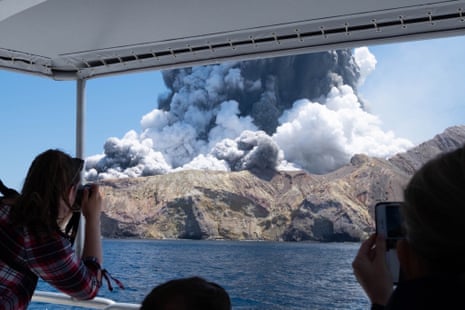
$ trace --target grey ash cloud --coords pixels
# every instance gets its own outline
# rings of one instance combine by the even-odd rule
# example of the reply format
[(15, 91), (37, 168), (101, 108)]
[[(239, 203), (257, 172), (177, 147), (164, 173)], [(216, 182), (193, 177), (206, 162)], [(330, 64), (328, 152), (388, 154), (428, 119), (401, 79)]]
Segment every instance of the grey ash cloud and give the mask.
[(364, 110), (363, 104), (357, 94), (357, 88), (374, 68), (376, 61), (366, 47), (354, 50), (342, 50), (221, 64), (171, 70), (162, 73), (168, 92), (160, 95), (156, 107), (141, 118), (141, 131), (130, 130), (123, 138), (110, 137), (104, 144), (104, 153), (87, 157), (86, 176), (89, 180), (113, 177), (132, 177), (161, 174), (182, 169), (206, 169), (232, 171), (248, 169), (304, 169), (313, 173), (325, 173), (346, 164), (354, 153), (362, 153), (385, 157), (412, 146), (409, 141), (395, 137), (392, 132), (385, 132), (380, 129), (380, 120)]

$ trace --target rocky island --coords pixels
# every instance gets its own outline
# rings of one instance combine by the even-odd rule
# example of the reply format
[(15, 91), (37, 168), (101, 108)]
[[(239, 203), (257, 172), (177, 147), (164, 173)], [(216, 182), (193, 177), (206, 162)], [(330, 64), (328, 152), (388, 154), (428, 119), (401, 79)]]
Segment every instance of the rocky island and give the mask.
[(105, 180), (100, 182), (105, 199), (104, 213), (102, 219), (102, 233), (104, 237), (116, 238), (197, 239), (263, 240), (284, 241), (358, 241), (373, 232), (373, 206), (378, 201), (401, 200), (403, 188), (415, 170), (428, 160), (440, 153), (452, 150), (465, 143), (465, 126), (455, 126), (404, 153), (399, 154), (389, 159), (373, 158), (363, 155), (354, 155), (348, 164), (328, 174), (318, 175), (301, 171), (248, 170), (232, 172), (193, 170), (146, 177)]

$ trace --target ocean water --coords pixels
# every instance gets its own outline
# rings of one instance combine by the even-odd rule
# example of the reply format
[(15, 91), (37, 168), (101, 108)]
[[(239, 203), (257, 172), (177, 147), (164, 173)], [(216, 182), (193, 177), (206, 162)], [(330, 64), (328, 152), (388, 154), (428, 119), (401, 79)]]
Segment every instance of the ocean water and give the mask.
[[(198, 275), (222, 285), (228, 292), (231, 298), (234, 310), (257, 309), (269, 310), (280, 309), (369, 309), (369, 303), (354, 277), (351, 266), (352, 261), (359, 247), (358, 243), (263, 242), (176, 240), (123, 240), (103, 239), (104, 267), (108, 269), (112, 275), (122, 281), (127, 289), (121, 290), (114, 284), (114, 291), (109, 291), (105, 283), (100, 291), (99, 296), (121, 302), (140, 303), (144, 297), (154, 286), (170, 279)], [(47, 309), (51, 310), (70, 309), (70, 307), (38, 303), (32, 303), (29, 309)], [(47, 283), (39, 282), (38, 289), (55, 291)]]

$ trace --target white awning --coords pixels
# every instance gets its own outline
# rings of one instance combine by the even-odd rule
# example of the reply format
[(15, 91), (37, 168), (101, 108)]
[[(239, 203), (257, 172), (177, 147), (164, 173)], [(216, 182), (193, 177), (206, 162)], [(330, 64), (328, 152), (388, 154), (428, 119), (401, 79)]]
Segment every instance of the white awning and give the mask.
[(446, 36), (461, 35), (465, 33), (465, 1), (392, 0), (388, 1), (374, 0), (233, 0), (131, 0), (0, 0), (0, 67), (48, 76), (57, 79), (83, 79), (136, 70), (173, 68), (220, 62), (228, 60), (242, 60), (263, 57), (284, 55), (389, 42)]

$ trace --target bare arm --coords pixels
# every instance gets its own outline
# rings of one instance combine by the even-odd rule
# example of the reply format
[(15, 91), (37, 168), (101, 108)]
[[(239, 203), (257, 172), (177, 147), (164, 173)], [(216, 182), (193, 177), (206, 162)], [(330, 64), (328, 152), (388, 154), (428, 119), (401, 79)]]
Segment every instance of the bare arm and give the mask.
[(87, 189), (84, 190), (82, 208), (82, 213), (85, 219), (85, 236), (82, 256), (85, 257), (91, 256), (96, 257), (101, 266), (103, 263), (103, 255), (101, 239), (100, 217), (102, 209), (102, 197), (97, 184), (93, 184), (90, 191)]

